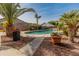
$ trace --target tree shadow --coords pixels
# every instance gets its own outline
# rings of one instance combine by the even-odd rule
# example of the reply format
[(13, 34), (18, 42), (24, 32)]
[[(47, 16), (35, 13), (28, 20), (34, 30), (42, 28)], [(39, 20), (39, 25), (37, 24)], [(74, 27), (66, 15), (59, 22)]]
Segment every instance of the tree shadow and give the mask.
[(75, 49), (75, 47), (69, 44), (65, 43), (58, 43), (55, 45), (62, 47), (70, 49)]
[(54, 45), (55, 44), (50, 43), (49, 38), (48, 40), (44, 40), (40, 46), (34, 54), (34, 56), (71, 56), (69, 55), (74, 56), (78, 56), (79, 54), (79, 53), (71, 51), (72, 50), (74, 50), (76, 48), (74, 47), (73, 46), (66, 43), (62, 43)]
[[(13, 39), (9, 37), (6, 37), (5, 36), (1, 39), (4, 40), (2, 39), (6, 40), (8, 40), (1, 43), (2, 46), (8, 46), (18, 49), (18, 50), (23, 47), (34, 39), (35, 38), (27, 37), (22, 37), (21, 35), (21, 39), (18, 41), (13, 41)], [(9, 38), (9, 41), (8, 39)]]

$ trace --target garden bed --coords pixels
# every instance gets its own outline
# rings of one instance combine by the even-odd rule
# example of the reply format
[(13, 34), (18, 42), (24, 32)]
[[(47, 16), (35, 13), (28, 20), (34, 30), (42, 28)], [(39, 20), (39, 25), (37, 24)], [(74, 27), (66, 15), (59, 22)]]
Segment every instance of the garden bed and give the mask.
[[(50, 43), (49, 38), (46, 38), (46, 40), (44, 40), (40, 46), (34, 54), (34, 56), (79, 56), (78, 50), (77, 52), (76, 52), (72, 51), (76, 49), (71, 43), (71, 45), (66, 43), (62, 43), (57, 45), (54, 45)], [(78, 46), (79, 48), (79, 43)], [(75, 45), (76, 45), (76, 44), (75, 43)]]

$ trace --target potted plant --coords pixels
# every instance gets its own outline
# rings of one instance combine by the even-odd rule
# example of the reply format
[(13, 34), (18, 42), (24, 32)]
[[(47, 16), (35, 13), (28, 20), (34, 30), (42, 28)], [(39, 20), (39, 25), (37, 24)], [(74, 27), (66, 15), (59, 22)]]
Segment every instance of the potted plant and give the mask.
[(56, 33), (52, 33), (51, 36), (51, 42), (53, 42), (55, 44), (61, 43), (61, 35), (60, 37), (59, 33), (55, 32)]

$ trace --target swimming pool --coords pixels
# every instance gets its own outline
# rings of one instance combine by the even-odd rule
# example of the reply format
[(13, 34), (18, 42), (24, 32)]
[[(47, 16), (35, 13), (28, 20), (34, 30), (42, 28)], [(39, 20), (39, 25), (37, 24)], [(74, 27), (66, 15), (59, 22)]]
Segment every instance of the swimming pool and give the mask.
[(55, 31), (52, 30), (40, 30), (38, 31), (26, 32), (26, 34), (50, 34)]

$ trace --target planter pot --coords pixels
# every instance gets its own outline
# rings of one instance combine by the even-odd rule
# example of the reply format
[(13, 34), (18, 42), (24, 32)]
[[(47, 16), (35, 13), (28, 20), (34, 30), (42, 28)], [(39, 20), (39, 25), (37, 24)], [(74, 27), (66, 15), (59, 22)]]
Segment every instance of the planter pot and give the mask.
[(61, 43), (61, 36), (53, 36), (52, 35), (51, 40), (54, 44)]
[(14, 31), (13, 34), (13, 41), (19, 41), (20, 39), (20, 31)]

